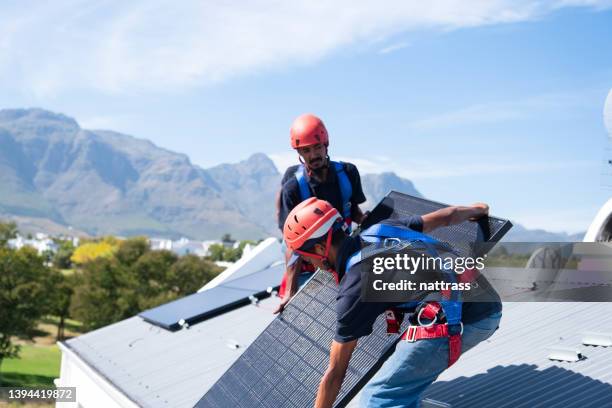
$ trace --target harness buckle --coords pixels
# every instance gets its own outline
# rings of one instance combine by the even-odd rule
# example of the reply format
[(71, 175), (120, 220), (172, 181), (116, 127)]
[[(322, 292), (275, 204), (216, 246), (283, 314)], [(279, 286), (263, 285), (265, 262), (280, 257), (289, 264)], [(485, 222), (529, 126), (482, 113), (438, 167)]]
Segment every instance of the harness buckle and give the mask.
[(385, 238), (383, 242), (383, 246), (385, 249), (389, 249), (394, 248), (400, 246), (402, 241), (398, 238), (389, 237)]
[(410, 342), (414, 342), (416, 341), (417, 331), (417, 327), (419, 326), (409, 326), (407, 330), (406, 335), (405, 341)]
[(424, 307), (420, 309), (417, 315), (417, 322), (419, 326), (424, 327), (428, 327), (432, 326), (436, 323), (438, 318), (436, 314), (433, 319), (433, 320), (426, 324), (424, 324), (421, 320), (422, 313), (424, 312), (425, 308), (426, 307)]

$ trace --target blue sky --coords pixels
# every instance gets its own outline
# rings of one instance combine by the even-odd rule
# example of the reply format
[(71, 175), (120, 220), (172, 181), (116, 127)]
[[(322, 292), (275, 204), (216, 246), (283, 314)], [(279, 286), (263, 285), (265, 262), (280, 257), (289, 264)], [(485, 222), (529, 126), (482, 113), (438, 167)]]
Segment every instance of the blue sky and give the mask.
[(260, 1), (233, 3), (184, 1), (177, 5), (167, 1), (99, 2), (69, 0), (50, 3), (4, 2), (0, 8), (0, 108), (39, 106), (75, 117), (83, 127), (110, 129), (149, 139), (165, 148), (189, 154), (193, 162), (204, 167), (241, 160), (256, 152), (266, 152), (281, 167), (297, 160), (288, 145), (288, 129), (295, 115), (309, 111), (321, 115), (330, 131), (332, 158), (354, 161), (363, 173), (393, 171), (412, 180), (428, 198), (451, 203), (489, 202), (494, 213), (517, 221), (529, 227), (572, 232), (583, 231), (612, 191), (602, 188), (602, 165), (607, 138), (602, 115), (604, 101), (612, 86), (612, 1), (558, 1), (312, 2), (280, 2)]

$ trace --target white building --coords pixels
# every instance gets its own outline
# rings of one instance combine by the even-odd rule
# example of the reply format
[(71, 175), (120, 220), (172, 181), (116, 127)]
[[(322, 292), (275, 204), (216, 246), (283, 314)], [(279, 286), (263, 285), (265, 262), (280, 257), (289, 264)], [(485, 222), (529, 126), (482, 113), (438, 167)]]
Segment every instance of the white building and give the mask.
[(166, 239), (155, 238), (151, 238), (149, 241), (150, 249), (153, 250), (171, 250), (172, 248), (172, 240)]
[(58, 245), (45, 234), (41, 233), (37, 233), (35, 238), (31, 239), (27, 239), (19, 235), (14, 239), (8, 240), (8, 247), (15, 249), (20, 249), (26, 246), (34, 248), (38, 252), (39, 256), (46, 252), (50, 252), (55, 253), (59, 249)]
[(197, 241), (183, 237), (178, 240), (172, 241), (174, 240), (159, 238), (151, 238), (149, 242), (151, 250), (166, 250), (171, 251), (180, 256), (192, 254), (202, 257), (208, 256), (209, 252), (210, 246), (214, 244), (222, 244), (221, 241), (213, 240)]

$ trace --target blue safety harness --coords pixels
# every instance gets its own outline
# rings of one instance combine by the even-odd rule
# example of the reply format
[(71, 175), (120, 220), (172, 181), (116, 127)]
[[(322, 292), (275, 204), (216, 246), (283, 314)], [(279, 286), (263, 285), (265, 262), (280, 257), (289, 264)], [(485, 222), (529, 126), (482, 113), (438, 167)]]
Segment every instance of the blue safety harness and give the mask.
[[(438, 249), (442, 248), (446, 250), (453, 251), (448, 246), (429, 236), (411, 229), (403, 227), (383, 224), (376, 224), (363, 231), (360, 235), (363, 240), (377, 246), (373, 253), (380, 253), (395, 249), (402, 249), (408, 246), (415, 248), (422, 249), (430, 256), (438, 256)], [(443, 296), (437, 301), (441, 304), (446, 320), (449, 325), (461, 325), (462, 300), (460, 291), (451, 291), (449, 296)], [(359, 250), (348, 258), (345, 273), (347, 273), (354, 266), (362, 261), (362, 250)], [(413, 311), (432, 299), (426, 299), (422, 301), (408, 302), (395, 307), (400, 310), (408, 310)], [(457, 277), (453, 270), (443, 270), (442, 272), (448, 275), (450, 282), (457, 282)], [(371, 252), (368, 257), (374, 255)]]
[[(330, 163), (336, 174), (340, 190), (342, 202), (342, 216), (350, 227), (351, 212), (351, 208), (352, 186), (344, 167), (344, 163), (332, 161)], [(305, 167), (301, 163), (295, 173), (299, 188), (302, 202), (303, 201), (313, 196), (309, 185)]]

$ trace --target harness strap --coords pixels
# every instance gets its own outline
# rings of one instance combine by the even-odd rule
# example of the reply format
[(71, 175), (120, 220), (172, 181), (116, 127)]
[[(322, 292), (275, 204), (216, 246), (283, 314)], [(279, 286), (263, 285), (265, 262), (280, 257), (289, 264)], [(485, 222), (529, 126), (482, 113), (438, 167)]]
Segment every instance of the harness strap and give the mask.
[[(342, 208), (343, 218), (350, 221), (351, 215), (351, 204), (350, 200), (352, 196), (352, 186), (349, 179), (342, 162), (334, 162), (332, 161), (337, 177), (340, 188), (340, 193), (341, 193), (343, 209)], [(347, 220), (347, 224), (351, 225)]]
[[(351, 204), (350, 200), (352, 196), (352, 186), (344, 167), (344, 163), (332, 161), (330, 163), (335, 171), (338, 181), (342, 202), (342, 215), (350, 228), (351, 220)], [(308, 183), (308, 179), (305, 171), (305, 167), (302, 163), (295, 172), (295, 176), (298, 182), (301, 197), (302, 201), (312, 197), (311, 189)]]
[(461, 354), (461, 336), (463, 329), (463, 325), (451, 325), (444, 323), (446, 324), (436, 324), (429, 326), (409, 326), (407, 330), (402, 334), (401, 339), (410, 342), (426, 339), (445, 338), (449, 338), (449, 346), (448, 367), (454, 364), (459, 358)]
[(295, 176), (298, 182), (298, 184), (302, 201), (306, 200), (312, 196), (307, 180), (305, 173), (305, 167), (301, 164), (296, 171)]
[(449, 252), (454, 252), (453, 249), (437, 240), (427, 235), (408, 228), (386, 224), (375, 224), (363, 231), (362, 231), (360, 235), (365, 241), (374, 243), (383, 241), (386, 239), (392, 239), (404, 241), (419, 241), (434, 247), (435, 248), (427, 248), (435, 250), (436, 248), (443, 249)]
[(386, 331), (388, 335), (395, 334), (399, 334), (402, 322), (404, 317), (404, 313), (396, 309), (389, 309), (385, 311), (386, 327)]

